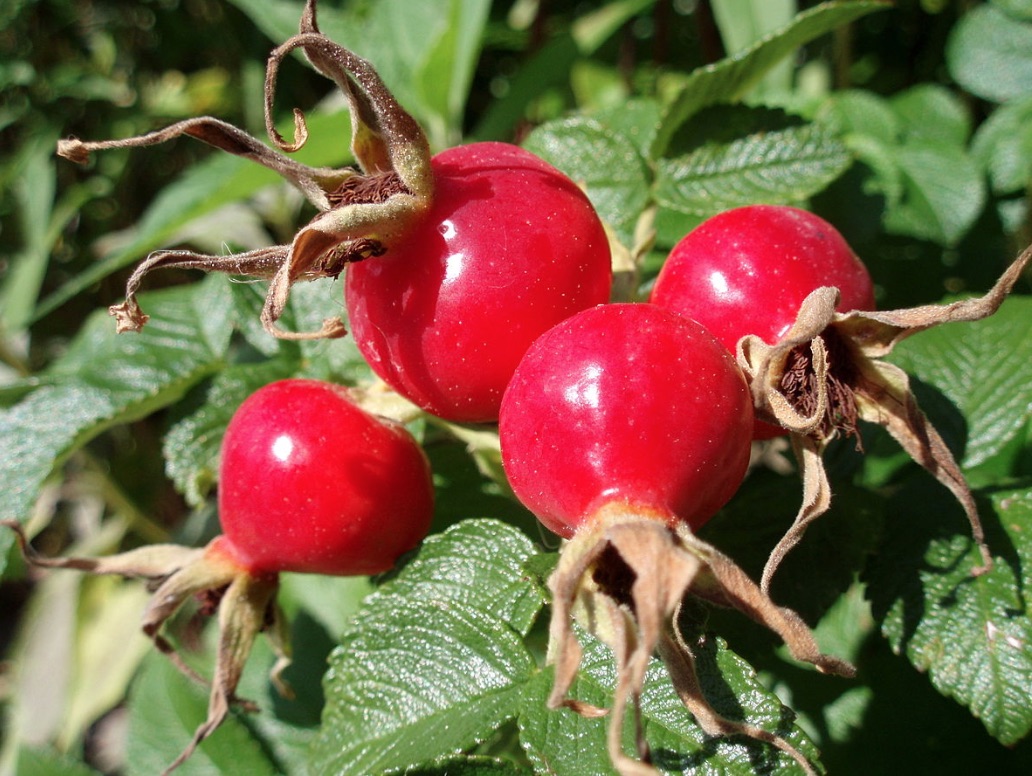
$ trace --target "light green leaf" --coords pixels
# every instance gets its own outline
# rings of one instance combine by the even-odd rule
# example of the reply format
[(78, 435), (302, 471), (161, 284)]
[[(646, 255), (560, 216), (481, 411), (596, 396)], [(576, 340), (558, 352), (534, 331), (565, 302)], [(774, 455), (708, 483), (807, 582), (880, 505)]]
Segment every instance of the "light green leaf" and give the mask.
[(82, 763), (73, 761), (55, 752), (39, 749), (23, 749), (18, 752), (15, 772), (20, 776), (99, 776), (100, 771), (96, 771)]
[[(195, 729), (206, 717), (208, 694), (206, 688), (192, 682), (177, 670), (166, 657), (154, 651), (146, 659), (131, 691), (129, 702), (128, 776), (150, 776), (164, 771), (190, 741)], [(246, 773), (250, 776), (273, 776), (281, 772), (271, 758), (262, 741), (254, 736), (246, 723), (234, 713), (210, 736), (176, 772), (185, 776), (210, 776), (214, 774)]]
[(897, 93), (889, 101), (889, 105), (898, 118), (906, 140), (930, 139), (936, 142), (950, 143), (960, 147), (965, 146), (971, 131), (972, 122), (967, 107), (957, 95), (944, 87), (933, 84), (922, 84)]
[(987, 197), (985, 178), (978, 165), (966, 150), (951, 143), (923, 140), (899, 146), (892, 150), (892, 157), (900, 174), (903, 192), (900, 201), (889, 204), (884, 217), (885, 228), (891, 233), (926, 239), (947, 246), (955, 244), (966, 234), (981, 212)]
[(890, 145), (898, 141), (901, 128), (900, 118), (886, 99), (869, 91), (853, 89), (833, 92), (822, 104), (817, 112), (816, 119), (827, 125), (842, 136), (859, 135), (872, 137), (882, 144)]
[[(139, 300), (152, 317), (148, 325), (138, 334), (116, 335), (113, 320), (101, 310), (89, 318), (64, 355), (44, 376), (44, 383), (18, 403), (0, 411), (0, 436), (4, 441), (0, 454), (0, 492), (4, 493), (0, 514), (1, 519), (23, 519), (30, 511), (46, 478), (65, 457), (107, 428), (139, 418), (178, 400), (190, 387), (221, 367), (231, 331), (230, 305), (225, 278), (211, 278), (203, 283), (145, 295)], [(8, 530), (0, 533), (0, 558), (5, 558), (12, 539)]]
[(634, 144), (622, 133), (589, 118), (577, 117), (549, 123), (535, 129), (526, 139), (524, 146), (564, 172), (585, 189), (601, 218), (608, 223), (627, 244), (631, 244), (636, 221), (649, 202), (649, 172), (644, 159), (636, 152)]
[(1023, 432), (1032, 415), (1032, 297), (1014, 295), (992, 317), (979, 322), (946, 324), (910, 337), (895, 348), (891, 360), (909, 373), (938, 390), (950, 403), (949, 414), (931, 413), (937, 428), (955, 448), (963, 451), (962, 465), (966, 468), (978, 467), (1003, 450)]
[[(802, 770), (792, 759), (775, 748), (740, 736), (712, 739), (699, 728), (674, 691), (668, 674), (657, 659), (651, 661), (641, 698), (644, 731), (652, 750), (653, 764), (665, 773), (717, 774), (798, 773)], [(544, 671), (528, 686), (520, 716), (521, 742), (538, 772), (564, 776), (587, 774), (615, 774), (606, 752), (607, 717), (586, 719), (568, 709), (550, 710), (544, 704), (551, 689), (552, 671)], [(814, 761), (817, 749), (793, 723), (793, 713), (782, 705), (774, 694), (761, 687), (752, 668), (729, 650), (723, 640), (708, 635), (692, 642), (700, 681), (712, 707), (730, 719), (745, 720), (782, 735)], [(604, 708), (611, 702), (615, 679), (614, 660), (610, 649), (585, 633), (579, 634), (585, 649), (581, 670), (569, 696)], [(624, 751), (633, 752), (633, 721), (629, 714), (624, 731)]]
[(980, 500), (981, 512), (995, 560), (993, 571), (978, 578), (970, 577), (970, 570), (980, 562), (961, 510), (949, 492), (923, 475), (915, 479), (891, 501), (889, 509), (898, 519), (887, 521), (884, 540), (868, 574), (869, 593), (875, 616), (894, 651), (904, 654), (917, 669), (928, 674), (935, 688), (967, 707), (1003, 745), (1013, 745), (1032, 731), (1032, 707), (1027, 703), (1032, 680), (1032, 618), (1028, 603), (1032, 563), (1032, 490), (1027, 486), (1010, 490), (998, 488)]
[(841, 141), (819, 124), (808, 124), (752, 134), (730, 142), (707, 144), (686, 155), (660, 161), (657, 170), (656, 199), (662, 207), (682, 213), (700, 216), (708, 216), (733, 207), (757, 203), (787, 204), (800, 201), (823, 189), (849, 166), (853, 158)]
[(1032, 96), (1008, 103), (997, 108), (978, 129), (973, 139), (971, 149), (973, 155), (987, 170), (993, 191), (998, 194), (1010, 194), (1022, 192), (1032, 183)]
[(975, 7), (962, 18), (952, 30), (946, 49), (946, 64), (950, 73), (962, 87), (977, 96), (1000, 103), (1032, 94), (1032, 24), (1023, 22), (1007, 14), (997, 6), (981, 4)]
[(992, 3), (1012, 17), (1032, 21), (1032, 0), (991, 0)]
[(868, 0), (853, 0), (846, 2), (833, 0), (821, 4), (800, 14), (787, 26), (767, 36), (746, 50), (712, 65), (695, 70), (683, 84), (667, 109), (652, 149), (651, 158), (655, 159), (664, 155), (670, 140), (683, 123), (700, 110), (710, 105), (737, 100), (784, 58), (806, 43), (871, 12), (889, 7), (887, 3)]
[(464, 750), (489, 737), (500, 724), (515, 716), (523, 688), (535, 672), (535, 660), (522, 641), (543, 603), (543, 593), (523, 571), (523, 564), (534, 554), (530, 541), (517, 530), (493, 520), (467, 520), (427, 540), (412, 560), (365, 602), (331, 658), (325, 685), (327, 699), (321, 732), (312, 750), (312, 768), (319, 773), (368, 774), (425, 764), (438, 757)]

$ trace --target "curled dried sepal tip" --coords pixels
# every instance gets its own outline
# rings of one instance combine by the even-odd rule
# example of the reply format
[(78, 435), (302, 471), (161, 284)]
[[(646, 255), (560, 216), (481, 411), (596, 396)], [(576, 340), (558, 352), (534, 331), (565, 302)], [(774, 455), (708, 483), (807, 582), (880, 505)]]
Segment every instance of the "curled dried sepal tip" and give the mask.
[(682, 601), (687, 594), (737, 609), (779, 634), (795, 658), (814, 665), (822, 672), (852, 677), (856, 670), (845, 661), (821, 653), (808, 627), (794, 611), (775, 605), (732, 560), (692, 534), (688, 527), (675, 529), (653, 515), (643, 515), (622, 506), (612, 505), (603, 509), (591, 523), (562, 548), (559, 564), (547, 583), (553, 595), (553, 612), (550, 626), (549, 659), (555, 666), (555, 683), (547, 704), (552, 708), (564, 706), (586, 716), (601, 716), (606, 710), (567, 697), (581, 662), (582, 650), (572, 627), (574, 618), (613, 650), (618, 673), (607, 737), (610, 758), (622, 776), (657, 773), (647, 762), (647, 747), (639, 729), (638, 760), (625, 755), (621, 741), (624, 717), (629, 703), (636, 714), (649, 660), (657, 650), (668, 668), (679, 697), (707, 735), (743, 734), (768, 743), (790, 755), (809, 773), (814, 772), (808, 760), (783, 737), (748, 723), (728, 720), (715, 711), (706, 699), (696, 675), (692, 650), (679, 633), (677, 619)]
[(287, 143), (273, 126), (273, 101), (279, 64), (291, 51), (300, 48), (315, 68), (338, 84), (348, 101), (352, 128), (351, 152), (360, 169), (313, 168), (293, 160), (232, 125), (211, 117), (192, 118), (144, 135), (117, 140), (85, 141), (73, 137), (58, 142), (58, 154), (77, 163), (87, 163), (91, 151), (155, 145), (186, 134), (232, 154), (245, 157), (279, 173), (307, 197), (320, 213), (298, 231), (291, 243), (228, 256), (216, 256), (184, 251), (164, 251), (153, 254), (138, 266), (127, 284), (125, 303), (110, 307), (118, 332), (139, 330), (148, 320), (134, 299), (143, 276), (155, 268), (170, 267), (190, 268), (270, 279), (270, 287), (261, 318), (265, 330), (282, 340), (342, 337), (346, 332), (342, 320), (328, 317), (318, 331), (297, 333), (282, 330), (276, 325), (285, 308), (291, 286), (297, 281), (338, 276), (348, 263), (384, 254), (430, 206), (434, 188), (429, 144), (420, 126), (395, 100), (370, 64), (320, 33), (316, 23), (315, 0), (307, 0), (298, 33), (273, 51), (268, 61), (265, 86), (265, 121), (270, 138), (285, 152), (297, 151), (306, 141), (309, 133), (302, 112), (294, 108), (294, 139)]
[(1023, 250), (986, 295), (942, 305), (929, 305), (890, 311), (854, 311), (837, 314), (838, 290), (828, 287), (816, 289), (802, 303), (796, 322), (784, 338), (772, 347), (756, 336), (745, 336), (738, 343), (737, 358), (751, 385), (757, 417), (788, 430), (803, 478), (803, 500), (792, 526), (772, 551), (761, 577), (761, 587), (766, 592), (780, 563), (801, 538), (807, 527), (830, 507), (831, 493), (822, 458), (826, 445), (839, 434), (856, 435), (859, 419), (882, 425), (917, 463), (925, 468), (953, 493), (965, 512), (983, 562), (971, 570), (974, 576), (990, 571), (993, 562), (972, 492), (946, 443), (920, 410), (903, 370), (883, 360), (901, 340), (942, 323), (975, 321), (988, 317), (998, 309), (1032, 259), (1032, 246)]
[(265, 632), (277, 658), (270, 679), (284, 697), (292, 697), (292, 692), (282, 678), (282, 672), (290, 663), (289, 638), (284, 617), (275, 600), (279, 577), (273, 574), (254, 575), (242, 570), (227, 551), (219, 536), (203, 549), (168, 544), (147, 546), (113, 556), (94, 558), (68, 557), (49, 558), (41, 556), (32, 548), (21, 525), (15, 521), (3, 520), (0, 524), (13, 530), (26, 562), (36, 567), (54, 569), (74, 569), (94, 574), (106, 574), (146, 580), (155, 590), (142, 616), (142, 630), (185, 676), (198, 683), (209, 684), (189, 666), (162, 633), (163, 626), (190, 597), (208, 595), (218, 601), (219, 635), (215, 672), (212, 680), (207, 719), (196, 729), (191, 741), (163, 773), (170, 773), (190, 757), (200, 743), (219, 727), (234, 705), (248, 711), (256, 711), (257, 705), (234, 695), (243, 669), (258, 632)]

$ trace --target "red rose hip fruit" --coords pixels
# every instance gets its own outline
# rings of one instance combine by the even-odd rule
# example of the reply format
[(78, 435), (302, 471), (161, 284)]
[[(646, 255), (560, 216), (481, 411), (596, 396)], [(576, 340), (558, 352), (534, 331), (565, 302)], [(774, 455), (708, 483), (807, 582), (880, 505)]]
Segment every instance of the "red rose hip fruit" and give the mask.
[(398, 392), (432, 414), (457, 422), (491, 422), (497, 419), (502, 394), (520, 358), (537, 336), (573, 313), (608, 300), (612, 281), (610, 253), (605, 231), (589, 200), (570, 179), (531, 153), (512, 145), (490, 142), (451, 148), (431, 160), (436, 183), (430, 213), (386, 254), (349, 266), (346, 281), (346, 298), (351, 332), (372, 369)]

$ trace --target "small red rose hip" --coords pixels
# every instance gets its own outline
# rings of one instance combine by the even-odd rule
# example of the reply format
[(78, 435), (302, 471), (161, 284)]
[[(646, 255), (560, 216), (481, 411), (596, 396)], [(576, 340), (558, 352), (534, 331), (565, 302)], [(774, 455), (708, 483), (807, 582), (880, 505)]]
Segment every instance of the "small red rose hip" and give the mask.
[(573, 313), (608, 300), (612, 281), (610, 252), (605, 231), (589, 200), (568, 177), (532, 154), (514, 145), (486, 142), (453, 148), (436, 155), (432, 161), (435, 183), (432, 208), (427, 217), (387, 253), (349, 266), (346, 279), (346, 298), (351, 332), (372, 369), (398, 392), (432, 414), (456, 422), (491, 422), (497, 419), (502, 394), (521, 357), (537, 336)]
[(247, 570), (262, 572), (290, 571), (334, 575), (367, 575), (391, 569), (399, 555), (414, 548), (428, 533), (433, 508), (433, 491), (427, 460), (419, 445), (402, 426), (370, 415), (352, 402), (346, 388), (318, 381), (294, 379), (272, 383), (252, 394), (237, 410), (227, 430), (221, 453), (219, 496), (220, 520), (229, 550)]
[(503, 399), (499, 430), (504, 467), (515, 494), (551, 531), (568, 538), (605, 506), (615, 502), (670, 523), (685, 522), (697, 530), (735, 493), (747, 469), (753, 420), (750, 398), (743, 375), (727, 351), (699, 323), (649, 304), (609, 304), (584, 311), (559, 324), (537, 340), (520, 363)]
[(801, 303), (813, 290), (826, 285), (840, 289), (839, 311), (875, 309), (872, 281), (866, 268), (832, 224), (809, 212), (789, 206), (757, 205), (732, 209), (711, 217), (686, 235), (668, 255), (652, 291), (649, 301), (695, 319), (712, 332), (734, 354), (738, 339), (751, 333), (771, 344), (776, 343), (795, 322)]

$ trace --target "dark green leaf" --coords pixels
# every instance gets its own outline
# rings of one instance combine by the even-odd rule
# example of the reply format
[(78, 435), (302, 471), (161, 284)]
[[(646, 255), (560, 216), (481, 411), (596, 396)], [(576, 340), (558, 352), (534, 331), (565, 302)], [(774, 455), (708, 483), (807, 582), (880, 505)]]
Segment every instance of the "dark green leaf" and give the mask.
[(875, 615), (894, 651), (904, 654), (917, 669), (927, 672), (935, 688), (968, 707), (998, 741), (1011, 746), (1032, 731), (1032, 706), (1027, 702), (1032, 681), (1032, 622), (1028, 605), (1032, 560), (1032, 491), (1027, 487), (986, 493), (979, 506), (996, 564), (990, 573), (974, 579), (969, 571), (980, 562), (960, 509), (946, 489), (924, 476), (914, 479), (888, 506), (895, 519), (888, 521), (882, 547), (869, 572), (869, 592)]
[(979, 5), (966, 14), (953, 29), (946, 50), (946, 63), (951, 75), (963, 87), (977, 96), (997, 102), (1003, 102), (1032, 94), (1032, 25), (1011, 17), (994, 5)]
[(649, 201), (649, 174), (645, 161), (635, 150), (635, 145), (622, 133), (607, 127), (593, 119), (578, 117), (550, 123), (536, 129), (526, 140), (525, 147), (550, 162), (584, 187), (600, 215), (627, 244), (631, 244), (635, 223)]
[(712, 142), (682, 157), (661, 160), (658, 165), (656, 199), (662, 207), (682, 213), (703, 217), (734, 207), (757, 203), (791, 203), (803, 200), (824, 188), (849, 166), (853, 158), (841, 141), (820, 124), (808, 124), (774, 131), (757, 133), (723, 144)]
[(467, 757), (445, 758), (430, 765), (412, 768), (404, 771), (405, 776), (532, 776), (533, 771), (514, 763), (481, 756), (471, 756)]
[(427, 540), (414, 558), (367, 600), (332, 656), (326, 682), (327, 701), (321, 733), (313, 749), (313, 767), (319, 772), (366, 774), (423, 764), (437, 757), (464, 750), (488, 737), (499, 725), (515, 716), (523, 687), (535, 672), (535, 662), (522, 641), (543, 602), (541, 592), (521, 569), (534, 550), (528, 539), (516, 530), (492, 520), (468, 520)]
[[(652, 750), (654, 764), (666, 773), (717, 774), (794, 773), (802, 771), (797, 764), (778, 749), (741, 737), (712, 739), (698, 727), (675, 693), (666, 670), (654, 659), (646, 676), (641, 705), (645, 733)], [(586, 719), (565, 708), (551, 712), (545, 705), (552, 681), (552, 671), (543, 671), (528, 687), (520, 717), (521, 740), (538, 772), (567, 776), (615, 773), (606, 755), (606, 718)], [(792, 714), (774, 695), (760, 685), (752, 668), (730, 651), (720, 638), (704, 637), (693, 644), (696, 666), (704, 692), (715, 709), (730, 719), (745, 720), (781, 734), (813, 760), (817, 756), (814, 746), (793, 723)], [(615, 680), (614, 661), (610, 649), (584, 633), (580, 636), (585, 647), (583, 668), (570, 693), (573, 698), (604, 707), (610, 703)], [(633, 722), (629, 714), (624, 732), (624, 748), (629, 753), (633, 752)]]
[(683, 123), (706, 106), (738, 99), (754, 85), (772, 68), (802, 45), (839, 27), (874, 11), (889, 7), (887, 3), (867, 0), (854, 0), (847, 2), (833, 0), (821, 4), (798, 15), (790, 25), (767, 36), (746, 50), (712, 65), (694, 71), (682, 85), (667, 109), (652, 147), (651, 158), (656, 159), (664, 155), (670, 140)]
[[(0, 453), (0, 489), (4, 494), (0, 515), (4, 519), (22, 519), (28, 514), (45, 479), (66, 456), (109, 427), (143, 417), (157, 409), (177, 401), (192, 386), (220, 367), (231, 334), (230, 306), (225, 278), (213, 278), (203, 283), (142, 296), (141, 303), (153, 317), (141, 333), (116, 335), (113, 320), (104, 312), (94, 313), (47, 376), (47, 383), (11, 407), (0, 410), (0, 437), (5, 441)], [(0, 558), (4, 558), (11, 541), (10, 531), (0, 532)]]
[(892, 361), (942, 394), (951, 404), (934, 413), (927, 407), (937, 427), (954, 449), (963, 451), (962, 465), (967, 468), (979, 466), (997, 454), (1022, 433), (1032, 414), (1032, 298), (1011, 297), (991, 318), (973, 323), (947, 324), (921, 333), (906, 340), (894, 350)]

